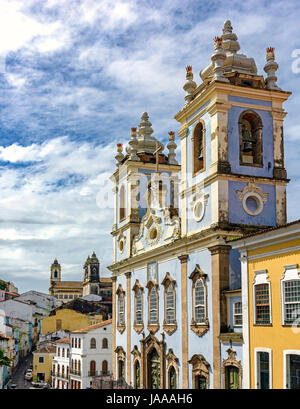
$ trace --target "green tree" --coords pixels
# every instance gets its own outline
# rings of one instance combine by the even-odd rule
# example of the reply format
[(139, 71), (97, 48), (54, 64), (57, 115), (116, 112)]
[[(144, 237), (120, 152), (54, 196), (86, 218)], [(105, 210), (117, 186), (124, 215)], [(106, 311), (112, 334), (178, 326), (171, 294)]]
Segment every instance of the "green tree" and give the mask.
[(2, 290), (6, 290), (6, 283), (4, 281), (0, 281), (0, 289)]
[(10, 367), (11, 365), (12, 359), (7, 357), (7, 356), (4, 355), (4, 351), (0, 348), (0, 366), (5, 366), (3, 365)]

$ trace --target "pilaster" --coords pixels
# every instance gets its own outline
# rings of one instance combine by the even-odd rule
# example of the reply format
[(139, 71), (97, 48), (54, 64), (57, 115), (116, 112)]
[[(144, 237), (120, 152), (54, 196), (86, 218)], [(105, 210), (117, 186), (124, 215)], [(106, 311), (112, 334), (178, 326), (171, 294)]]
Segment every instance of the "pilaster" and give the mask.
[(229, 288), (229, 252), (231, 247), (226, 245), (217, 245), (207, 248), (211, 251), (212, 267), (212, 312), (213, 320), (212, 324), (213, 346), (213, 382), (214, 380), (213, 389), (221, 389), (221, 352), (219, 336), (220, 334), (221, 323), (226, 321), (226, 311), (223, 310), (221, 303), (221, 291)]
[(189, 389), (189, 376), (188, 355), (188, 321), (187, 317), (188, 315), (187, 310), (188, 312), (187, 297), (187, 267), (188, 255), (182, 255), (178, 257), (181, 263), (181, 311), (182, 333), (182, 389)]
[(231, 106), (227, 101), (227, 95), (222, 96), (223, 100), (219, 98), (213, 101), (209, 106), (207, 110), (211, 117), (211, 163), (210, 174), (213, 174), (217, 172), (222, 173), (230, 173), (231, 169), (228, 160), (228, 112)]
[(127, 272), (126, 274), (125, 272), (126, 280), (127, 295), (126, 304), (126, 310), (127, 316), (126, 321), (127, 349), (127, 354), (126, 352), (127, 357), (126, 364), (127, 368), (126, 373), (126, 381), (129, 386), (131, 383), (131, 329), (132, 331), (131, 324), (131, 272)]
[(113, 380), (116, 380), (116, 358), (115, 354), (116, 344), (116, 283), (117, 277), (113, 275), (112, 280), (112, 294), (113, 298), (112, 307), (112, 368)]

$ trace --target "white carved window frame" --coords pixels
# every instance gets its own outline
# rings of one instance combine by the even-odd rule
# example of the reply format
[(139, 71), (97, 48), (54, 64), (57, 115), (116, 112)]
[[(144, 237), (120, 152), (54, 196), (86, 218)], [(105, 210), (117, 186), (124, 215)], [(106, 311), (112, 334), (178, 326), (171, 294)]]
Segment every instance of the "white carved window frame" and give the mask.
[(283, 389), (288, 389), (287, 380), (288, 369), (287, 366), (287, 356), (290, 355), (300, 355), (300, 350), (284, 350), (283, 353)]
[[(255, 192), (248, 192), (243, 196), (242, 203), (243, 208), (246, 213), (252, 216), (256, 216), (260, 214), (263, 210), (264, 206), (263, 200), (259, 194)], [(255, 211), (251, 211), (247, 206), (246, 202), (248, 198), (252, 198), (256, 201), (257, 205), (257, 209)]]
[[(254, 278), (254, 282), (252, 286), (252, 290), (253, 310), (253, 324), (256, 325), (265, 326), (272, 325), (272, 310), (271, 289), (271, 284), (268, 278), (267, 270), (256, 270), (258, 271), (254, 271), (255, 276)], [(257, 323), (256, 312), (256, 303), (255, 290), (255, 286), (259, 285), (262, 284), (268, 284), (269, 300), (269, 311), (270, 319), (269, 323), (265, 323), (265, 324), (261, 323)]]
[(269, 389), (272, 389), (272, 349), (263, 347), (258, 347), (254, 349), (255, 373), (255, 389), (260, 389), (260, 382), (258, 378), (258, 353), (261, 352), (267, 352), (269, 355)]
[(284, 283), (288, 281), (300, 280), (298, 265), (299, 264), (293, 264), (295, 265), (290, 265), (284, 266), (283, 278), (280, 281), (281, 304), (281, 315), (282, 325), (294, 325), (292, 324), (286, 324), (285, 321), (285, 300), (284, 287)]
[[(236, 324), (236, 316), (241, 316), (242, 323), (243, 321), (243, 314), (242, 303), (242, 299), (239, 300), (235, 301), (234, 301), (232, 305), (232, 317), (233, 327), (236, 327), (241, 328), (243, 324)], [(236, 312), (235, 307), (236, 309), (236, 304), (241, 304), (241, 311), (238, 315)], [(228, 322), (230, 322), (229, 320)]]

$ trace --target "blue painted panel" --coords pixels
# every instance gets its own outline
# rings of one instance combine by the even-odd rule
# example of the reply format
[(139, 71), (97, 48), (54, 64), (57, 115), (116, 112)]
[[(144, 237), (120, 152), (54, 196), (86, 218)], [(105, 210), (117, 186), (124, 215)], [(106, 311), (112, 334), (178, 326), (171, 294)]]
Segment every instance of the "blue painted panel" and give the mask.
[(208, 198), (203, 219), (200, 221), (196, 221), (193, 215), (193, 206), (191, 205), (194, 194), (192, 194), (188, 195), (187, 200), (187, 206), (186, 213), (187, 221), (186, 219), (187, 225), (187, 232), (189, 233), (198, 230), (202, 228), (207, 227), (211, 224), (211, 187), (210, 185), (202, 189), (202, 191), (205, 195), (208, 194)]
[(272, 107), (272, 102), (270, 101), (261, 100), (257, 99), (245, 98), (246, 97), (235, 96), (229, 95), (228, 98), (229, 101), (239, 102), (244, 103), (256, 105), (259, 105), (267, 107)]
[(229, 257), (229, 288), (232, 289), (236, 289), (241, 288), (241, 271), (240, 254), (238, 250), (230, 250)]
[(253, 109), (262, 119), (263, 127), (263, 167), (248, 166), (240, 165), (240, 158), (239, 125), (238, 123), (240, 115), (243, 111), (248, 110), (243, 107), (233, 106), (228, 113), (228, 160), (230, 163), (232, 173), (254, 176), (273, 177), (274, 156), (273, 129), (273, 123), (270, 111), (266, 111)]
[(229, 195), (229, 222), (233, 223), (253, 225), (263, 225), (276, 226), (276, 195), (275, 186), (271, 185), (264, 184), (257, 184), (258, 187), (262, 189), (264, 193), (268, 193), (267, 201), (264, 205), (263, 211), (257, 216), (252, 216), (246, 213), (243, 208), (242, 203), (238, 197), (237, 190), (243, 190), (247, 183), (229, 181), (228, 185)]
[[(177, 330), (170, 336), (166, 334), (165, 339), (167, 346), (166, 354), (169, 348), (172, 348), (174, 353), (179, 360), (179, 367), (180, 369), (182, 360), (181, 349), (181, 338), (182, 334), (181, 327), (181, 303), (180, 299), (181, 289), (181, 267), (179, 259), (176, 258), (158, 263), (158, 280), (159, 288), (158, 286), (159, 298), (159, 317), (160, 331), (155, 335), (160, 341), (161, 337), (160, 333), (163, 329), (164, 313), (164, 286), (160, 285), (167, 272), (169, 273), (176, 282), (175, 289), (176, 287), (176, 308)], [(147, 282), (147, 266), (136, 270), (132, 273), (131, 280), (131, 287), (133, 287), (137, 278), (144, 288), (143, 295), (143, 319), (145, 336), (147, 337), (149, 333), (147, 328), (148, 316), (148, 289), (146, 288)], [(132, 328), (131, 337), (131, 351), (136, 345), (140, 351), (140, 340), (142, 339), (142, 335), (136, 333)], [(131, 322), (134, 323), (134, 293), (132, 290), (131, 299)], [(179, 388), (182, 388), (181, 379), (181, 375), (179, 378)], [(126, 351), (126, 340), (125, 338), (123, 347)], [(133, 371), (132, 373), (132, 383), (133, 381)], [(132, 363), (132, 356), (131, 358), (131, 365)]]

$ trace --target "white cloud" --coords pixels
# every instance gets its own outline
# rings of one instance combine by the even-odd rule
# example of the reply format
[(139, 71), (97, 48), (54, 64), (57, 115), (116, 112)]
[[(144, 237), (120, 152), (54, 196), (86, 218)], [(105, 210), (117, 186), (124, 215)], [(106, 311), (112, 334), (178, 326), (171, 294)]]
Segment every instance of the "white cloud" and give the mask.
[[(86, 254), (94, 250), (99, 254), (103, 267), (111, 263), (111, 241), (112, 209), (102, 199), (112, 189), (107, 179), (114, 169), (115, 143), (129, 138), (131, 126), (136, 126), (143, 111), (149, 112), (155, 136), (166, 139), (168, 130), (178, 131), (179, 126), (172, 116), (184, 105), (185, 65), (193, 65), (194, 81), (200, 84), (199, 71), (209, 63), (213, 48), (213, 37), (221, 33), (224, 20), (230, 18), (241, 45), (240, 52), (256, 58), (259, 74), (263, 74), (266, 46), (274, 44), (279, 64), (278, 83), (294, 92), (286, 121), (286, 167), (294, 179), (298, 173), (297, 166), (299, 124), (297, 108), (300, 77), (291, 72), (291, 54), (293, 47), (297, 49), (299, 12), (296, 3), (275, 0), (271, 6), (257, 0), (203, 3), (198, 1), (168, 0), (162, 3), (126, 0), (112, 2), (107, 0), (25, 0), (1, 0), (0, 5), (0, 73), (9, 85), (1, 90), (0, 98), (1, 114), (1, 136), (0, 159), (5, 162), (0, 171), (0, 242), (1, 274), (20, 278), (20, 283), (28, 289), (38, 283), (40, 289), (47, 290), (50, 263), (55, 255), (62, 262), (64, 278), (79, 279)], [(298, 182), (293, 179), (288, 188), (288, 204), (296, 209), (298, 200)], [(292, 218), (297, 214), (294, 210), (288, 212)]]

